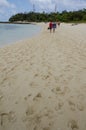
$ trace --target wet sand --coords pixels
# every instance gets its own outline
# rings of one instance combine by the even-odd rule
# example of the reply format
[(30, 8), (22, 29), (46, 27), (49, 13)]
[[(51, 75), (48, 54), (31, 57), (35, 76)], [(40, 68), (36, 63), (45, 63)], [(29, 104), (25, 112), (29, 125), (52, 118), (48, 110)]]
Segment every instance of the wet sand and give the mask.
[(86, 24), (80, 24), (73, 26), (70, 24), (64, 24), (62, 23), (60, 27), (57, 28), (55, 33), (51, 33), (47, 30), (48, 24), (43, 24), (43, 31), (38, 35), (32, 38), (22, 42), (11, 45), (5, 47), (0, 49), (0, 130), (85, 130), (86, 128)]

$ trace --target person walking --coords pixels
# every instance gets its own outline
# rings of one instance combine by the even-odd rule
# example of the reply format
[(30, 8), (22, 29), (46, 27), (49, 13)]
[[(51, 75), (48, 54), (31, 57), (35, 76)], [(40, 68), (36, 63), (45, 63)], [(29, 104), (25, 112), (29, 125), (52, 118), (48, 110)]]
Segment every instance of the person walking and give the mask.
[(53, 25), (51, 21), (49, 24), (50, 34), (52, 31)]
[(55, 21), (53, 24), (53, 33), (55, 33), (56, 25)]

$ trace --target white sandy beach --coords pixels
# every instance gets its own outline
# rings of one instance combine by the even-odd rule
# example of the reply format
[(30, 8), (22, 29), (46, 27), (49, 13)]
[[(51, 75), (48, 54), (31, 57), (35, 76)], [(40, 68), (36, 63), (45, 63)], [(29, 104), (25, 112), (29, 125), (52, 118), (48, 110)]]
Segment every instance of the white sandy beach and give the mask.
[(73, 26), (70, 24), (64, 24), (62, 23), (60, 27), (55, 32), (50, 34), (49, 30), (47, 30), (48, 24), (43, 24), (44, 28), (42, 33), (28, 40), (1, 48), (0, 51), (0, 130), (86, 130), (86, 24), (80, 24)]

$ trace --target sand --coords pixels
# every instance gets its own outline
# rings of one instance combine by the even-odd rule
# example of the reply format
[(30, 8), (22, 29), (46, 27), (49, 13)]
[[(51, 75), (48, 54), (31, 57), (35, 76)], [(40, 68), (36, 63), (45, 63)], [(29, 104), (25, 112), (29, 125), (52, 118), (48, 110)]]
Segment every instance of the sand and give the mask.
[(0, 130), (86, 130), (86, 24), (80, 24), (73, 26), (70, 24), (66, 24), (62, 23), (60, 27), (57, 28), (55, 33), (51, 33), (47, 30), (48, 24), (43, 24), (43, 31), (36, 36), (30, 39), (11, 45), (5, 47), (0, 49)]

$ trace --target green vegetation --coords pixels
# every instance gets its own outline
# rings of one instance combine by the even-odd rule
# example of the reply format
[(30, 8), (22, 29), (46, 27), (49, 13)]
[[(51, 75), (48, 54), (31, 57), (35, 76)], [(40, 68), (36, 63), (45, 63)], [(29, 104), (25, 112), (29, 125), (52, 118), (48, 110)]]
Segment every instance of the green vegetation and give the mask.
[(55, 21), (60, 20), (58, 21), (65, 22), (86, 22), (86, 9), (81, 9), (83, 10), (73, 11), (68, 12), (65, 10), (61, 13), (58, 12), (56, 13), (51, 12), (53, 13), (44, 13), (46, 12), (40, 13), (35, 12), (23, 13), (19, 13), (15, 15), (14, 14), (11, 18), (10, 16), (9, 22), (20, 21), (36, 22), (42, 22)]

